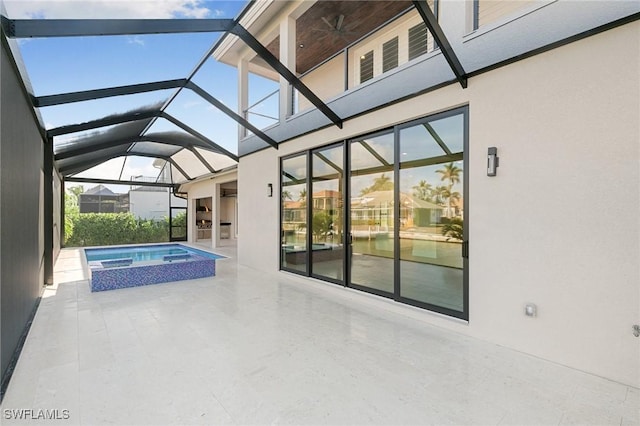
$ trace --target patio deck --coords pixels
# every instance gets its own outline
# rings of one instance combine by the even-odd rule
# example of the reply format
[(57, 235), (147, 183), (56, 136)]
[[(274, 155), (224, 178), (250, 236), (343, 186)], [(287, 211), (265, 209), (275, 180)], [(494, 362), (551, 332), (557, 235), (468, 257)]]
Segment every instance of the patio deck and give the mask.
[(594, 424), (631, 425), (639, 423), (640, 392), (633, 388), (429, 325), (420, 319), (422, 312), (386, 300), (281, 273), (267, 274), (236, 265), (234, 246), (215, 250), (231, 259), (219, 260), (217, 277), (94, 293), (90, 292), (78, 250), (64, 249), (56, 265), (55, 286), (46, 290), (2, 405), (2, 424), (26, 424), (31, 422), (10, 419), (11, 410), (68, 410), (69, 420), (52, 420), (56, 424), (482, 424)]

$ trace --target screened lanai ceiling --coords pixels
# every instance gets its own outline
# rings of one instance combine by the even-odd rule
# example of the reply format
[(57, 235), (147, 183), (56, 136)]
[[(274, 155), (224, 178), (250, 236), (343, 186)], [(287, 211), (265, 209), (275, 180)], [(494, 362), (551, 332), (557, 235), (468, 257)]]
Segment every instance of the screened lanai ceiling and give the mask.
[[(227, 35), (235, 36), (317, 108), (333, 125), (342, 128), (342, 119), (308, 88), (240, 23), (248, 1), (169, 0), (161, 2), (144, 1), (112, 2), (81, 0), (42, 1), (38, 0), (0, 0), (2, 8), (2, 33), (15, 59), (52, 153), (56, 168), (66, 181), (79, 180), (110, 183), (170, 185), (175, 186), (234, 167), (238, 163), (238, 125), (264, 142), (265, 147), (278, 147), (278, 143), (252, 123), (252, 116), (238, 113), (238, 74), (236, 69), (216, 61), (212, 55)], [(464, 73), (426, 2), (414, 0), (415, 5), (462, 85), (466, 88)], [(341, 13), (340, 2), (324, 1), (309, 10), (321, 18), (331, 6)], [(366, 2), (353, 2), (358, 5), (366, 7)]]
[[(96, 11), (80, 11), (81, 18), (76, 18), (77, 9), (69, 8), (62, 15), (48, 14), (59, 2), (31, 2), (4, 0), (2, 4), (2, 29), (12, 51), (46, 136), (51, 143), (56, 167), (65, 180), (81, 179), (116, 183), (143, 182), (173, 186), (234, 167), (238, 160), (238, 124), (277, 149), (277, 143), (237, 112), (237, 70), (214, 60), (212, 54), (221, 39), (229, 33), (236, 35), (337, 124), (341, 125), (340, 119), (238, 23), (247, 1), (217, 2), (172, 0), (181, 8), (168, 19), (147, 19), (167, 5), (140, 9), (145, 19), (133, 19), (118, 12), (105, 18), (103, 8), (114, 2), (96, 2)], [(47, 4), (42, 11), (34, 7), (29, 14), (23, 11), (28, 4)], [(221, 17), (209, 20), (204, 12)], [(121, 9), (129, 7), (123, 2), (116, 2)]]

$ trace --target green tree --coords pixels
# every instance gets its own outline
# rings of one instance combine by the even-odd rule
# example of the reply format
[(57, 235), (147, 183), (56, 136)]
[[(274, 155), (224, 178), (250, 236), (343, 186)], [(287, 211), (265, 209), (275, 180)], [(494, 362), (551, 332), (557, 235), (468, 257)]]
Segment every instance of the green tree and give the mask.
[(448, 181), (448, 186), (447, 188), (449, 196), (447, 198), (447, 217), (451, 217), (451, 197), (453, 185), (460, 182), (460, 174), (463, 170), (457, 166), (452, 162), (445, 165), (443, 169), (436, 170), (436, 174), (437, 173), (441, 174), (441, 181)]
[(301, 206), (306, 206), (307, 192), (307, 190), (306, 189), (302, 189), (299, 193), (298, 198), (298, 200), (301, 204)]
[(454, 239), (461, 241), (465, 240), (464, 239), (463, 232), (464, 227), (463, 224), (463, 220), (460, 218), (453, 218), (443, 225), (442, 230), (442, 234), (448, 237), (447, 240)]
[(436, 204), (441, 205), (443, 204), (443, 200), (448, 192), (448, 191), (447, 187), (443, 186), (438, 186), (432, 189), (432, 199)]
[(79, 200), (79, 195), (83, 193), (84, 193), (84, 187), (81, 185), (76, 185), (78, 186), (69, 187), (67, 190), (67, 191), (75, 196), (76, 200)]
[(333, 220), (331, 216), (325, 211), (318, 211), (314, 213), (312, 220), (312, 232), (314, 237), (314, 241), (319, 241), (321, 237), (326, 237), (331, 227)]
[(421, 180), (417, 185), (413, 186), (413, 193), (415, 197), (422, 200), (432, 202), (432, 185), (428, 183), (424, 180)]
[(370, 193), (378, 191), (387, 191), (395, 189), (393, 183), (390, 178), (384, 172), (379, 178), (375, 178), (372, 185), (361, 190), (360, 195), (364, 195)]
[[(79, 214), (79, 206), (78, 197), (81, 192), (82, 194), (82, 186), (78, 187), (72, 187), (65, 191), (64, 198), (64, 232), (65, 230), (64, 240), (65, 242), (69, 240), (72, 236), (74, 231), (74, 225), (77, 218)], [(80, 187), (80, 191), (73, 191), (75, 188), (76, 190)]]

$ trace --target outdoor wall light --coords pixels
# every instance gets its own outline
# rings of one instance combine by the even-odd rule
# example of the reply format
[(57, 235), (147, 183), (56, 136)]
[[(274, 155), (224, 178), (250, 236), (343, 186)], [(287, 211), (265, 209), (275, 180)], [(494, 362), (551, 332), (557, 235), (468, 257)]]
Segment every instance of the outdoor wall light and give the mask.
[(267, 195), (268, 197), (272, 197), (273, 195), (273, 185), (272, 183), (268, 183), (267, 186)]
[(487, 176), (497, 176), (497, 168), (499, 165), (499, 158), (497, 155), (497, 147), (488, 147), (487, 168)]

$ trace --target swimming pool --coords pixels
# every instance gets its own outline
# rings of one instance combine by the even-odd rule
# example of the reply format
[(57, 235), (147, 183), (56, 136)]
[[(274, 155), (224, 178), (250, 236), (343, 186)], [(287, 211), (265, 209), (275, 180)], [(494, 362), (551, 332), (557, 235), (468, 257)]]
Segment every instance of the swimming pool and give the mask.
[(215, 276), (215, 260), (225, 257), (216, 254), (178, 244), (162, 244), (158, 245), (132, 246), (123, 246), (108, 248), (84, 249), (90, 273), (91, 291), (100, 291), (176, 281), (187, 280)]

